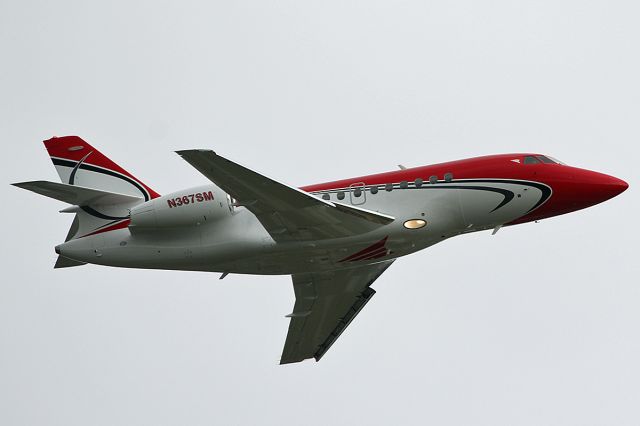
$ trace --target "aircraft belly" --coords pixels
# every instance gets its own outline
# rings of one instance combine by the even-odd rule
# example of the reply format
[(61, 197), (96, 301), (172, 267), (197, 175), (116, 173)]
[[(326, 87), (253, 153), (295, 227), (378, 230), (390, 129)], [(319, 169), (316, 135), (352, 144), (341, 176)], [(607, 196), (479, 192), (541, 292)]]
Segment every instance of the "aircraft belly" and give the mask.
[[(456, 181), (368, 194), (365, 208), (395, 217), (393, 222), (366, 233), (348, 237), (333, 239), (282, 242), (276, 243), (253, 214), (241, 207), (227, 218), (204, 225), (143, 230), (138, 230), (132, 235), (127, 228), (69, 241), (60, 246), (64, 256), (78, 261), (113, 266), (145, 268), (195, 270), (255, 274), (286, 274), (352, 267), (367, 263), (387, 260), (415, 252), (455, 235), (489, 228), (516, 220), (541, 204), (549, 195), (540, 184), (521, 181)], [(424, 220), (427, 225), (418, 229), (409, 229), (403, 225), (409, 220)]]
[(96, 264), (111, 266), (157, 269), (201, 269), (202, 259), (202, 251), (198, 232), (192, 231), (186, 235), (175, 230), (171, 232), (164, 232), (160, 238), (159, 233), (132, 237), (127, 229), (122, 229), (69, 241), (58, 248), (64, 256), (76, 260)]

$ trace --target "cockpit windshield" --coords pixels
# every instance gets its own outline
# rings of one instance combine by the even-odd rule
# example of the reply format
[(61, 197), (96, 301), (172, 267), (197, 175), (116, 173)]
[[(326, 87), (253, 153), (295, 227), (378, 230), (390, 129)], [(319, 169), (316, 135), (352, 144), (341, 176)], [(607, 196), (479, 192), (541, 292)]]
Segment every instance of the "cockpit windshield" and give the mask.
[(540, 156), (536, 156), (544, 163), (549, 164), (559, 164), (563, 165), (564, 163), (561, 162), (552, 157), (542, 155), (538, 155)]
[(554, 164), (556, 163), (547, 157), (542, 155), (536, 157), (544, 163), (549, 164)]
[(540, 163), (549, 164), (565, 164), (559, 161), (558, 161), (552, 157), (541, 155), (534, 156), (530, 155), (532, 156), (525, 156), (523, 160), (523, 164), (542, 164)]

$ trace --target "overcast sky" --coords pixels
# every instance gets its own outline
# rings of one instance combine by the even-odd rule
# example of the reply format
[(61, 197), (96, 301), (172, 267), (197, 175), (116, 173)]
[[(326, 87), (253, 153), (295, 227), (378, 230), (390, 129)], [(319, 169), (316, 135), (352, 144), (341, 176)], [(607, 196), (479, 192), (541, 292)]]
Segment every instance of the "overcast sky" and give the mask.
[[(638, 249), (640, 105), (639, 8), (638, 1), (319, 1), (94, 2), (0, 0), (0, 131), (6, 159), (1, 169), (2, 279), (0, 286), (0, 425), (322, 425), (333, 424), (484, 425), (640, 425), (640, 301)], [(206, 147), (285, 183), (301, 185), (395, 169), (397, 164), (415, 166), (485, 154), (525, 151), (544, 152), (572, 165), (611, 174), (628, 181), (632, 188), (617, 198), (587, 210), (531, 224), (459, 237), (398, 261), (373, 285), (378, 293), (321, 361), (278, 366), (294, 298), (290, 277), (231, 276), (220, 282), (217, 274), (116, 269), (91, 265), (54, 271), (54, 246), (64, 240), (72, 217), (57, 213), (65, 204), (8, 186), (11, 181), (59, 179), (40, 141), (55, 135), (78, 134), (161, 193), (208, 182), (172, 151)]]

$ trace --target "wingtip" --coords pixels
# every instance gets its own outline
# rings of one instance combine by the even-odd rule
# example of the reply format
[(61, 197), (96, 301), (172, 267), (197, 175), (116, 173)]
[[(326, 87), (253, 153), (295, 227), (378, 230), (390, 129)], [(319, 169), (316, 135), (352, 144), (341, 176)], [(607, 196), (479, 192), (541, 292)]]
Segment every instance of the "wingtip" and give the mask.
[(9, 185), (14, 186), (23, 189), (31, 183), (33, 182), (15, 182), (17, 183), (12, 183)]
[(306, 360), (304, 359), (306, 358), (281, 358), (279, 362), (279, 365), (283, 365), (299, 363)]

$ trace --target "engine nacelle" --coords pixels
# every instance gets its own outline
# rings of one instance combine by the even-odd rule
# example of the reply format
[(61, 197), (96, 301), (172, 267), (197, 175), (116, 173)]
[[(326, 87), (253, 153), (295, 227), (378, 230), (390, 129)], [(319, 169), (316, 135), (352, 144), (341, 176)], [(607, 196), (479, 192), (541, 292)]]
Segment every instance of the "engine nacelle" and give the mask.
[(134, 228), (159, 228), (193, 226), (221, 219), (232, 215), (232, 208), (229, 203), (227, 194), (213, 184), (172, 193), (146, 202), (131, 209), (130, 217), (131, 221), (130, 226)]

